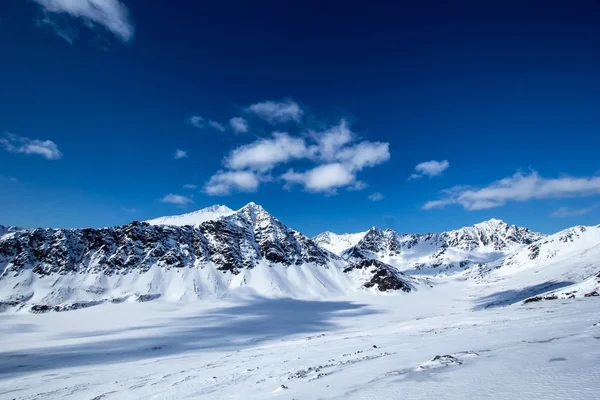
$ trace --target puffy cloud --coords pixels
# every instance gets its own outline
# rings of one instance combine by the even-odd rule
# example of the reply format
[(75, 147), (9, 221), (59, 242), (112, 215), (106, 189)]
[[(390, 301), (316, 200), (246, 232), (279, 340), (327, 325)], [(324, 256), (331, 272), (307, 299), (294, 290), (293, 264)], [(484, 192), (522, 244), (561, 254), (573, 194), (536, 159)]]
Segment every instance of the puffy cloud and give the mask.
[(209, 195), (227, 195), (234, 191), (252, 192), (257, 190), (260, 183), (259, 177), (254, 172), (248, 171), (220, 171), (211, 177), (204, 187), (204, 192)]
[(431, 160), (432, 161), (423, 162), (419, 164), (415, 167), (415, 173), (409, 176), (409, 180), (421, 178), (425, 176), (432, 177), (441, 175), (443, 172), (449, 168), (449, 162), (446, 160), (441, 161)]
[(178, 205), (187, 205), (193, 203), (193, 200), (190, 198), (182, 195), (174, 194), (171, 193), (166, 195), (161, 199), (161, 202), (166, 203)]
[(186, 184), (182, 187), (185, 189), (197, 189), (197, 185), (193, 184)]
[(384, 199), (384, 195), (383, 194), (379, 192), (377, 192), (370, 194), (368, 197), (368, 199), (375, 202), (375, 201), (379, 201)]
[(31, 155), (39, 155), (49, 160), (57, 160), (62, 158), (62, 154), (57, 145), (53, 141), (49, 140), (30, 139), (26, 137), (22, 137), (14, 134), (7, 133), (4, 138), (0, 138), (0, 144), (9, 152)]
[(299, 122), (304, 112), (298, 104), (290, 100), (280, 102), (266, 101), (250, 105), (246, 110), (246, 111), (255, 115), (273, 124), (288, 122), (292, 121)]
[(305, 172), (300, 173), (290, 170), (280, 177), (289, 185), (297, 183), (303, 185), (306, 190), (314, 192), (327, 192), (332, 193), (338, 188), (347, 186), (355, 182), (355, 175), (351, 172), (343, 165), (339, 163), (332, 163), (318, 166)]
[(180, 159), (188, 157), (188, 155), (186, 151), (179, 149), (175, 150), (174, 159)]
[(246, 120), (244, 118), (240, 117), (234, 117), (229, 120), (229, 124), (232, 129), (237, 133), (244, 133), (248, 131), (248, 124)]
[[(302, 161), (318, 164), (305, 171), (290, 170), (280, 177), (287, 189), (295, 184), (302, 185), (306, 191), (333, 193), (339, 188), (344, 187), (349, 190), (361, 190), (368, 186), (365, 183), (356, 179), (356, 173), (367, 167), (372, 167), (390, 159), (389, 143), (365, 141), (353, 144), (355, 135), (351, 132), (346, 121), (342, 119), (339, 124), (320, 132), (310, 131), (303, 137), (296, 137), (280, 132), (274, 132), (270, 138), (263, 138), (234, 149), (224, 158), (224, 166), (231, 171), (247, 171), (261, 174), (256, 187), (265, 179), (264, 174), (279, 165), (295, 161)], [(205, 185), (205, 191), (217, 194), (227, 194), (236, 189), (235, 185), (225, 185), (223, 190), (208, 189)]]
[(353, 135), (348, 126), (346, 120), (342, 119), (339, 124), (328, 129), (323, 132), (311, 132), (310, 136), (318, 143), (311, 147), (311, 152), (322, 159), (330, 161), (334, 159), (338, 151), (345, 145), (349, 143), (353, 140)]
[(426, 202), (422, 208), (426, 209), (439, 208), (454, 204), (459, 205), (468, 210), (477, 210), (493, 208), (505, 205), (509, 201), (518, 201), (522, 202), (534, 199), (561, 198), (600, 195), (600, 176), (578, 178), (565, 176), (557, 178), (545, 178), (539, 175), (535, 170), (528, 174), (518, 172), (513, 175), (494, 182), (482, 188), (477, 188), (469, 186), (457, 186), (443, 191), (443, 197), (437, 200)]
[(354, 171), (358, 171), (366, 167), (371, 167), (389, 160), (390, 159), (389, 144), (380, 142), (369, 142), (365, 141), (353, 146), (342, 149), (338, 152), (335, 158), (339, 161), (344, 163), (350, 169)]
[(553, 212), (551, 215), (553, 217), (561, 218), (578, 216), (587, 214), (593, 211), (597, 207), (595, 206), (585, 208), (575, 209), (568, 207), (561, 207)]
[(45, 14), (44, 18), (41, 22), (53, 28), (58, 35), (72, 44), (74, 37), (72, 29), (67, 29), (54, 22), (52, 17), (58, 15), (65, 15), (83, 20), (86, 26), (92, 28), (100, 26), (109, 31), (122, 42), (128, 42), (133, 39), (134, 33), (134, 28), (129, 15), (129, 11), (123, 2), (116, 0), (32, 0), (41, 6)]
[(227, 158), (225, 163), (228, 168), (236, 170), (243, 169), (260, 170), (265, 171), (270, 169), (280, 163), (284, 163), (292, 159), (297, 159), (306, 157), (308, 153), (304, 139), (292, 137), (285, 133), (275, 132), (270, 139), (261, 139), (249, 144), (241, 146), (231, 152)]

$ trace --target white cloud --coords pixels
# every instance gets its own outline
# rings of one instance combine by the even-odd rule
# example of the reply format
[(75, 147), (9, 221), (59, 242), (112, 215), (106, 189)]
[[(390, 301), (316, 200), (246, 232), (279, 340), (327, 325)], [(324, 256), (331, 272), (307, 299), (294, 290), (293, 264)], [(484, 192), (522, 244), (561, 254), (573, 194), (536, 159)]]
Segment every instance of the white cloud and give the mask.
[(165, 195), (161, 200), (161, 202), (166, 203), (178, 205), (187, 205), (193, 203), (193, 201), (191, 198), (181, 195), (173, 194), (172, 193)]
[(294, 184), (302, 184), (306, 190), (314, 192), (325, 192), (332, 193), (338, 188), (350, 185), (356, 181), (355, 175), (351, 172), (343, 165), (339, 163), (332, 163), (318, 166), (305, 172), (301, 173), (290, 170), (280, 177), (289, 185)]
[(347, 188), (347, 190), (354, 191), (360, 191), (366, 189), (368, 186), (369, 185), (362, 181), (355, 181), (352, 185)]
[(432, 177), (441, 175), (443, 172), (449, 168), (449, 162), (446, 160), (441, 161), (431, 160), (432, 161), (423, 162), (419, 164), (415, 167), (415, 173), (410, 175), (409, 180), (421, 178), (425, 176)]
[(600, 195), (600, 176), (586, 177), (579, 178), (566, 176), (548, 179), (540, 176), (535, 170), (528, 174), (518, 172), (511, 176), (494, 182), (482, 188), (476, 188), (469, 186), (458, 186), (442, 191), (444, 195), (441, 199), (427, 202), (422, 208), (426, 209), (439, 208), (454, 204), (459, 205), (468, 210), (476, 210), (487, 209), (502, 206), (511, 201), (518, 201), (522, 202), (534, 199), (562, 198)]
[(260, 179), (255, 173), (248, 171), (220, 171), (211, 177), (204, 187), (204, 192), (209, 195), (227, 195), (234, 191), (252, 192), (257, 190), (260, 183)]
[(224, 132), (226, 129), (223, 125), (218, 122), (214, 121), (210, 120), (212, 121), (208, 121), (208, 125), (213, 128), (221, 132)]
[(185, 189), (197, 189), (197, 185), (193, 184), (186, 184), (182, 187)]
[(229, 120), (229, 124), (234, 131), (234, 132), (239, 133), (244, 133), (248, 131), (248, 124), (246, 120), (244, 118), (240, 117), (234, 117)]
[(270, 139), (261, 139), (249, 144), (241, 146), (233, 150), (226, 159), (225, 163), (228, 168), (236, 170), (245, 169), (266, 171), (272, 168), (279, 163), (284, 163), (292, 159), (298, 159), (306, 157), (308, 153), (304, 139), (291, 137), (287, 133), (275, 132)]
[(188, 155), (186, 151), (179, 149), (175, 150), (174, 159), (180, 159), (188, 157)]
[(303, 111), (298, 104), (290, 100), (280, 102), (266, 101), (250, 105), (246, 110), (246, 111), (255, 115), (273, 124), (293, 121), (298, 122), (300, 121), (303, 114)]
[(39, 155), (49, 160), (56, 160), (61, 159), (63, 155), (56, 144), (50, 140), (31, 139), (13, 134), (7, 133), (4, 138), (0, 138), (0, 144), (9, 152), (31, 155)]
[(40, 5), (45, 13), (45, 18), (41, 21), (54, 29), (57, 34), (72, 44), (74, 36), (57, 24), (53, 22), (52, 17), (56, 15), (65, 14), (71, 17), (82, 19), (85, 25), (90, 28), (94, 28), (100, 26), (109, 31), (122, 42), (128, 42), (133, 39), (134, 33), (134, 28), (129, 16), (129, 11), (123, 2), (116, 0), (32, 0)]
[(389, 160), (390, 159), (389, 144), (380, 142), (371, 142), (365, 141), (353, 146), (339, 150), (335, 157), (335, 159), (347, 165), (347, 167), (353, 171), (358, 171), (366, 167), (371, 167)]
[(379, 192), (377, 192), (370, 194), (368, 197), (368, 199), (375, 202), (375, 201), (379, 201), (384, 199), (384, 195), (383, 194)]
[(310, 135), (318, 144), (311, 147), (311, 152), (312, 152), (319, 157), (325, 160), (332, 161), (335, 157), (337, 152), (345, 145), (349, 143), (353, 140), (353, 135), (348, 126), (346, 120), (342, 119), (339, 124), (328, 129), (323, 132), (311, 132)]
[[(372, 167), (390, 159), (389, 143), (365, 141), (353, 144), (355, 136), (351, 131), (346, 121), (342, 119), (339, 124), (320, 132), (311, 131), (306, 133), (305, 137), (295, 137), (283, 132), (274, 132), (270, 138), (259, 139), (234, 149), (224, 158), (224, 165), (228, 170), (237, 171), (249, 171), (258, 172), (262, 174), (273, 169), (278, 165), (295, 161), (307, 161), (318, 165), (303, 172), (291, 170), (280, 178), (285, 182), (286, 188), (290, 188), (292, 184), (301, 184), (307, 191), (318, 192), (332, 192), (341, 187), (345, 187), (349, 190), (361, 190), (367, 187), (367, 183), (356, 180), (356, 173), (367, 167)], [(226, 185), (225, 193), (235, 188), (230, 185)], [(258, 183), (265, 180), (263, 175)]]
[(597, 206), (594, 206), (586, 208), (575, 209), (568, 207), (561, 207), (553, 212), (550, 216), (561, 218), (577, 216), (584, 215), (589, 213), (593, 211), (596, 207)]

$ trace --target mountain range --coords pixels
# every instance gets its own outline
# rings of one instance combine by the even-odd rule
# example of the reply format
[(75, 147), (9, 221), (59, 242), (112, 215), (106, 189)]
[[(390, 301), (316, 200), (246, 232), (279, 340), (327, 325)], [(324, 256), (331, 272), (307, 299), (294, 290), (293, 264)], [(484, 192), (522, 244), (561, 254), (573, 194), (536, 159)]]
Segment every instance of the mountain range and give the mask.
[(288, 227), (257, 204), (250, 203), (238, 210), (218, 205), (190, 213), (98, 229), (24, 229), (0, 226), (0, 308), (28, 309), (34, 312), (71, 310), (107, 302), (146, 301), (160, 298), (173, 301), (188, 301), (237, 295), (307, 298), (344, 296), (350, 293), (409, 293), (416, 290), (433, 290), (443, 278), (464, 279), (473, 285), (506, 282), (506, 288), (540, 287), (524, 292), (526, 298), (540, 295), (562, 297), (591, 295), (597, 291), (600, 267), (600, 226), (576, 227), (548, 236), (494, 219), (449, 232), (422, 234), (402, 234), (389, 229), (383, 230), (374, 227), (364, 233), (338, 235), (327, 231), (311, 239)]

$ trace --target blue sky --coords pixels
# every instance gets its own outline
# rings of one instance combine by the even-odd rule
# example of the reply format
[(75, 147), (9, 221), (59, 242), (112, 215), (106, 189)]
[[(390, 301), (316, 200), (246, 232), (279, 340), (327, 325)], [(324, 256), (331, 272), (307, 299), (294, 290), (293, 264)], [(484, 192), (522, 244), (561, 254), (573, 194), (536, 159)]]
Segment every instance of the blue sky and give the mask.
[(176, 7), (165, 2), (134, 0), (6, 0), (0, 8), (0, 44), (2, 51), (0, 86), (0, 224), (33, 227), (99, 227), (187, 212), (217, 203), (236, 208), (254, 200), (290, 226), (311, 236), (327, 229), (338, 233), (364, 230), (374, 225), (404, 232), (442, 231), (495, 217), (547, 233), (578, 224), (600, 223), (600, 50), (599, 4), (595, 2), (502, 2), (493, 7), (476, 2), (440, 2), (360, 5), (337, 1), (181, 2)]

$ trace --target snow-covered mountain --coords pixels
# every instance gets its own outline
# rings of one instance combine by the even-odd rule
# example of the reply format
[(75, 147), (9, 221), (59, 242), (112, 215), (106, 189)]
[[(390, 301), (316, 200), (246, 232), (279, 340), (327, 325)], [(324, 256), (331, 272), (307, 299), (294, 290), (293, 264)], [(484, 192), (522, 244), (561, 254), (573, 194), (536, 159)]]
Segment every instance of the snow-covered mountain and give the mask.
[(339, 255), (345, 250), (358, 244), (368, 232), (364, 232), (349, 234), (337, 234), (328, 231), (320, 234), (314, 237), (313, 240), (319, 246)]
[(189, 225), (196, 226), (206, 221), (213, 220), (233, 214), (235, 211), (224, 205), (214, 205), (212, 206), (189, 213), (177, 215), (162, 217), (145, 221), (151, 225), (163, 225), (182, 226)]
[(337, 235), (327, 232), (314, 238), (318, 244), (333, 251), (344, 259), (355, 262), (359, 260), (376, 259), (406, 271), (416, 271), (431, 270), (436, 273), (444, 272), (455, 272), (466, 268), (474, 263), (484, 263), (499, 259), (509, 253), (543, 238), (543, 234), (533, 232), (526, 228), (511, 226), (500, 220), (492, 219), (475, 225), (447, 232), (423, 234), (401, 234), (390, 229), (382, 230), (375, 227), (364, 233)]
[(169, 300), (191, 300), (201, 298), (217, 298), (237, 294), (258, 294), (263, 296), (328, 297), (359, 291), (386, 292), (409, 292), (421, 287), (436, 286), (431, 281), (451, 274), (477, 285), (520, 294), (506, 301), (513, 301), (564, 288), (557, 296), (585, 295), (596, 290), (600, 256), (600, 227), (575, 227), (553, 235), (547, 236), (494, 219), (453, 231), (427, 234), (400, 234), (392, 230), (371, 229), (363, 233), (339, 235), (328, 232), (311, 239), (288, 227), (257, 204), (250, 203), (236, 211), (223, 206), (214, 206), (192, 213), (101, 229), (24, 229), (0, 226), (0, 307), (32, 305), (34, 311), (74, 309), (107, 301), (118, 302), (132, 299), (143, 301), (160, 297)]
[(600, 225), (597, 226), (576, 226), (546, 237), (491, 263), (478, 265), (465, 273), (466, 276), (473, 277), (483, 286), (494, 284), (500, 292), (516, 292), (523, 298), (547, 292), (538, 299), (570, 298), (600, 295)]
[[(159, 297), (176, 300), (226, 296), (232, 292), (247, 291), (267, 296), (311, 297), (338, 295), (363, 288), (382, 291), (414, 288), (413, 284), (384, 263), (348, 269), (354, 265), (318, 246), (310, 239), (286, 226), (258, 205), (250, 203), (235, 212), (220, 206), (179, 217), (168, 217), (148, 222), (136, 222), (120, 227), (96, 229), (42, 229), (4, 230), (5, 234), (0, 237), (0, 301), (7, 305), (25, 303), (65, 309), (95, 304), (105, 301), (122, 301), (129, 298), (143, 300)], [(164, 225), (164, 221), (175, 221), (173, 225)]]

